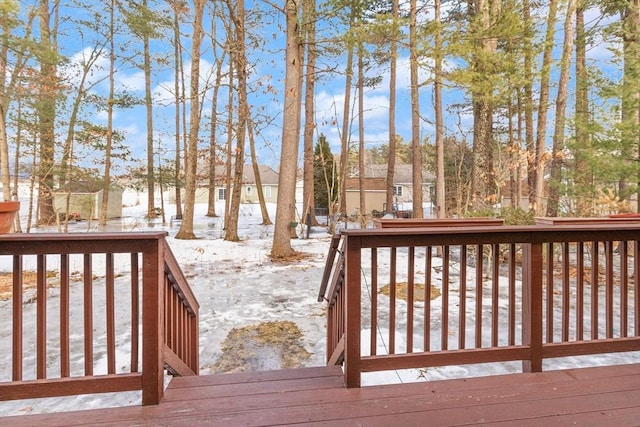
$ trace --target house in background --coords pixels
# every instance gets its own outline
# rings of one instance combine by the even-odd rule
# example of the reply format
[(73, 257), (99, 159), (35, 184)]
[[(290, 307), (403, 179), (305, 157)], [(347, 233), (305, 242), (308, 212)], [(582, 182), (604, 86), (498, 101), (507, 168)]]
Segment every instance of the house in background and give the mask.
[[(266, 203), (275, 203), (277, 200), (279, 174), (267, 165), (258, 165), (264, 197)], [(243, 167), (242, 187), (240, 203), (258, 203), (259, 201), (255, 174), (252, 165), (248, 164)], [(216, 168), (215, 190), (215, 201), (225, 201), (231, 194), (227, 195), (227, 178), (224, 165)], [(198, 174), (199, 177), (196, 190), (196, 195), (195, 199), (196, 203), (208, 203), (210, 185), (208, 175), (202, 172)]]
[[(52, 193), (54, 210), (58, 215), (90, 220), (98, 220), (103, 199), (104, 190), (91, 183), (78, 182), (69, 186), (67, 191), (60, 189)], [(119, 188), (112, 188), (109, 192), (107, 207), (107, 219), (113, 219), (122, 217), (122, 210), (123, 190)]]
[[(379, 212), (395, 210), (410, 210), (413, 199), (412, 164), (395, 164), (394, 181), (393, 185), (394, 191), (394, 207), (386, 208), (386, 188), (387, 164), (373, 164), (365, 166), (365, 192), (366, 214), (371, 214), (374, 210)], [(347, 178), (345, 185), (347, 215), (354, 215), (358, 213), (360, 204), (359, 197), (360, 190), (359, 177)], [(435, 190), (435, 178), (433, 174), (423, 169), (423, 180), (422, 187), (423, 205), (429, 207)], [(426, 209), (425, 214), (430, 213)]]

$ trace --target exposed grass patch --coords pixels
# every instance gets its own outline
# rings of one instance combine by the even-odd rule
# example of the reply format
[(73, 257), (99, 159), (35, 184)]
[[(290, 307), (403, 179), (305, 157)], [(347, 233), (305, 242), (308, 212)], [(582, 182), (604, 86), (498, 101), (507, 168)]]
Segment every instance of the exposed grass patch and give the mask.
[[(7, 300), (11, 298), (13, 294), (13, 274), (9, 272), (0, 272), (0, 300)], [(33, 271), (23, 271), (22, 276), (22, 283), (23, 291), (37, 288), (37, 272)], [(48, 279), (57, 277), (57, 271), (48, 271), (46, 275)], [(56, 286), (58, 283), (53, 283), (49, 282), (48, 287)]]
[(289, 369), (304, 366), (304, 362), (312, 356), (301, 344), (303, 333), (293, 321), (273, 321), (232, 329), (222, 343), (222, 356), (210, 368), (213, 373), (254, 371), (274, 369)]
[[(396, 298), (406, 301), (408, 300), (408, 282), (397, 282), (396, 285)], [(425, 299), (425, 285), (422, 283), (414, 283), (414, 301), (419, 301), (423, 302)], [(432, 285), (430, 291), (430, 299), (433, 300), (437, 298), (441, 295), (440, 289)], [(380, 288), (379, 293), (390, 296), (390, 283)]]

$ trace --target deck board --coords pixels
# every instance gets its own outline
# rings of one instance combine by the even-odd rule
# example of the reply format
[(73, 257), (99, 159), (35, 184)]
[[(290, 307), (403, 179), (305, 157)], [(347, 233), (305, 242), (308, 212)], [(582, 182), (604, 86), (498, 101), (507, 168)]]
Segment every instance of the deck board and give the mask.
[(518, 374), (346, 389), (340, 367), (306, 368), (291, 370), (174, 378), (167, 389), (161, 405), (143, 407), (139, 406), (0, 418), (0, 426), (142, 425), (182, 425), (251, 426), (304, 424), (309, 425), (365, 425), (369, 426), (416, 425), (444, 426), (477, 424), (501, 426), (578, 425), (601, 425), (629, 426), (638, 425), (640, 418), (640, 363), (607, 367), (584, 368), (529, 374)]

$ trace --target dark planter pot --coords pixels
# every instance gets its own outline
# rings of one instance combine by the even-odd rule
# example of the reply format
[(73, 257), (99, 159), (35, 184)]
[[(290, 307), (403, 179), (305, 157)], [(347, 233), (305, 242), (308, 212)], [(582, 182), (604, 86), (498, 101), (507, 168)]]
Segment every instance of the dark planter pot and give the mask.
[(0, 234), (7, 233), (11, 231), (16, 216), (20, 208), (20, 201), (0, 201)]

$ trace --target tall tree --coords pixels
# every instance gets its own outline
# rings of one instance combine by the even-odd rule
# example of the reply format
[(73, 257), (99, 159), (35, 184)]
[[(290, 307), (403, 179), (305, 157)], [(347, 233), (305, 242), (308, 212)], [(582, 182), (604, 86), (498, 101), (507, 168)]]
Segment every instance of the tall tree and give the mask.
[(546, 153), (546, 139), (547, 117), (549, 106), (549, 92), (552, 61), (552, 54), (554, 46), (554, 37), (558, 4), (556, 0), (550, 0), (548, 4), (547, 21), (540, 78), (539, 101), (537, 112), (537, 125), (535, 145), (536, 154), (535, 159), (536, 172), (535, 175), (535, 196), (533, 208), (536, 215), (543, 215), (544, 204), (543, 204), (545, 184), (545, 170), (548, 159)]
[(39, 50), (39, 62), (40, 66), (39, 81), (39, 89), (37, 109), (38, 113), (40, 148), (39, 152), (38, 181), (38, 225), (48, 225), (53, 223), (55, 219), (55, 212), (53, 207), (54, 173), (56, 99), (58, 92), (57, 70), (58, 56), (57, 36), (59, 1), (55, 0), (51, 5), (48, 0), (40, 0), (38, 11), (40, 35)]
[(412, 178), (413, 192), (412, 196), (413, 206), (413, 214), (414, 218), (423, 218), (423, 193), (422, 186), (423, 182), (422, 165), (422, 151), (420, 135), (419, 116), (418, 58), (417, 46), (418, 42), (417, 13), (417, 0), (410, 0), (409, 31), (409, 41), (411, 100), (412, 155)]
[(392, 23), (392, 37), (390, 43), (390, 58), (389, 81), (389, 111), (388, 124), (389, 154), (387, 166), (386, 193), (385, 202), (386, 210), (391, 211), (394, 201), (395, 166), (396, 164), (396, 145), (397, 141), (396, 128), (397, 68), (398, 52), (398, 48), (400, 33), (399, 29), (400, 25), (399, 20), (399, 0), (393, 0), (391, 13)]
[(494, 60), (493, 56), (497, 49), (497, 39), (493, 33), (492, 23), (498, 18), (500, 7), (500, 2), (496, 0), (475, 0), (469, 3), (470, 18), (474, 28), (477, 45), (473, 53), (474, 82), (472, 86), (473, 128), (473, 153), (472, 204), (475, 209), (481, 209), (496, 202), (496, 182), (494, 160), (493, 121), (493, 112), (494, 108), (493, 97), (495, 88), (493, 78), (495, 71), (493, 67)]
[(574, 146), (575, 168), (575, 178), (577, 205), (577, 215), (583, 217), (592, 215), (593, 176), (589, 162), (590, 149), (589, 124), (588, 77), (586, 58), (586, 49), (587, 43), (586, 39), (584, 14), (586, 5), (584, 0), (578, 0), (576, 11), (576, 38), (575, 47), (576, 51), (575, 70), (576, 89), (575, 108), (575, 142)]
[(190, 116), (189, 135), (186, 159), (185, 182), (185, 206), (183, 220), (180, 228), (176, 236), (177, 239), (195, 239), (195, 235), (193, 231), (195, 198), (197, 161), (197, 146), (199, 133), (200, 121), (199, 70), (200, 66), (201, 46), (204, 31), (202, 27), (203, 15), (205, 0), (194, 0), (194, 9), (192, 43), (192, 59), (190, 75)]
[(298, 155), (299, 126), (300, 120), (299, 111), (300, 85), (300, 67), (298, 63), (300, 57), (298, 5), (298, 0), (285, 0), (286, 27), (285, 80), (282, 141), (276, 216), (271, 254), (272, 258), (286, 258), (293, 254), (290, 239), (290, 226), (295, 208), (295, 190)]
[(442, 97), (442, 85), (443, 67), (442, 69), (443, 55), (442, 31), (441, 22), (441, 4), (440, 0), (435, 0), (434, 7), (435, 30), (434, 43), (434, 92), (435, 128), (436, 164), (436, 217), (441, 218), (447, 217), (446, 216), (445, 154), (445, 142)]
[[(622, 2), (624, 6), (621, 11), (622, 19), (623, 67), (622, 102), (622, 120), (621, 127), (623, 143), (622, 148), (626, 155), (627, 162), (634, 165), (626, 169), (635, 169), (636, 187), (636, 193), (640, 198), (640, 168), (638, 164), (640, 160), (640, 0), (630, 0)], [(629, 174), (624, 174), (620, 181), (620, 194), (625, 199), (629, 199), (632, 188), (629, 184)], [(640, 212), (640, 203), (637, 203), (637, 211)]]
[[(315, 38), (316, 28), (316, 0), (308, 0), (303, 2), (303, 36), (305, 41), (306, 53), (305, 92), (304, 98), (305, 118), (304, 128), (303, 183), (303, 213), (310, 213), (311, 223), (306, 226), (318, 225), (315, 214), (314, 158), (313, 160), (314, 151), (313, 140), (315, 128), (315, 93), (316, 42)], [(306, 215), (302, 220), (306, 222)]]
[(174, 120), (175, 126), (175, 168), (174, 181), (175, 191), (176, 213), (176, 218), (182, 218), (182, 172), (181, 167), (182, 163), (181, 148), (181, 139), (182, 135), (181, 128), (181, 106), (185, 101), (181, 95), (181, 71), (183, 66), (182, 55), (181, 30), (180, 31), (181, 18), (186, 12), (186, 6), (184, 0), (171, 0), (171, 6), (173, 13), (173, 40), (172, 40), (174, 56), (174, 82), (175, 116)]
[(107, 106), (107, 129), (104, 166), (104, 179), (103, 194), (99, 217), (99, 226), (106, 226), (109, 199), (109, 195), (111, 184), (111, 157), (113, 130), (114, 99), (115, 85), (115, 60), (116, 56), (115, 47), (115, 0), (111, 0), (109, 7), (109, 77), (109, 90)]
[(524, 99), (525, 143), (527, 164), (527, 180), (529, 207), (534, 209), (535, 205), (535, 189), (536, 167), (535, 161), (536, 157), (536, 153), (534, 129), (534, 120), (533, 113), (534, 109), (533, 92), (533, 59), (534, 55), (533, 48), (533, 34), (534, 30), (531, 13), (531, 5), (529, 1), (524, 1), (522, 4), (522, 13), (526, 34), (523, 45), (524, 55), (523, 61), (524, 81), (523, 95)]
[(358, 151), (358, 158), (359, 198), (359, 220), (362, 228), (366, 228), (366, 215), (367, 211), (366, 204), (366, 172), (365, 157), (366, 157), (364, 140), (365, 136), (364, 127), (364, 91), (365, 83), (364, 60), (365, 50), (360, 37), (357, 43), (358, 67), (358, 81), (357, 85), (358, 93), (358, 132), (359, 136)]
[(567, 93), (570, 76), (570, 64), (573, 47), (574, 27), (573, 20), (575, 15), (576, 5), (576, 0), (568, 0), (565, 19), (564, 30), (564, 38), (562, 55), (560, 67), (560, 76), (558, 84), (558, 91), (556, 101), (552, 154), (549, 189), (549, 193), (547, 205), (547, 216), (558, 216), (560, 194), (561, 190), (562, 168), (564, 162), (565, 134)]
[(342, 214), (346, 212), (346, 190), (345, 183), (347, 172), (349, 156), (350, 128), (350, 119), (351, 97), (353, 73), (353, 60), (354, 52), (351, 34), (354, 28), (357, 15), (356, 6), (356, 2), (351, 2), (350, 7), (348, 30), (345, 41), (347, 58), (346, 57), (344, 94), (344, 101), (342, 115), (342, 123), (340, 136), (341, 140), (340, 166), (339, 175), (339, 210)]
[(243, 175), (245, 160), (245, 142), (249, 110), (247, 96), (247, 68), (245, 48), (245, 19), (244, 0), (235, 0), (235, 10), (231, 3), (228, 3), (229, 13), (235, 29), (231, 51), (231, 59), (234, 63), (237, 75), (238, 89), (238, 118), (236, 135), (235, 158), (235, 167), (233, 175), (231, 201), (228, 220), (226, 224), (225, 240), (232, 241), (239, 241), (238, 230), (238, 220), (240, 204), (240, 198), (243, 187)]

